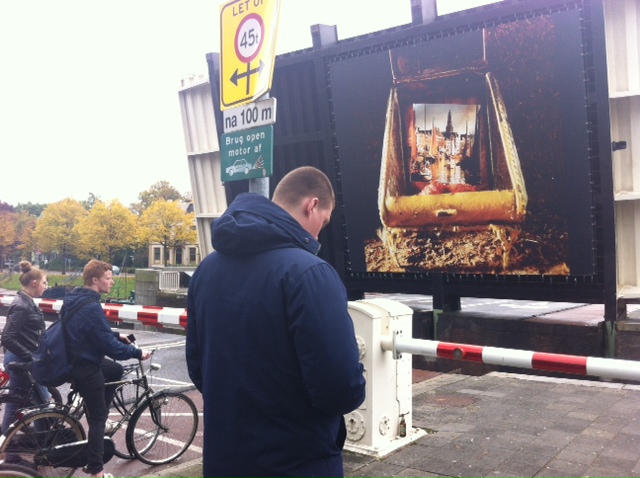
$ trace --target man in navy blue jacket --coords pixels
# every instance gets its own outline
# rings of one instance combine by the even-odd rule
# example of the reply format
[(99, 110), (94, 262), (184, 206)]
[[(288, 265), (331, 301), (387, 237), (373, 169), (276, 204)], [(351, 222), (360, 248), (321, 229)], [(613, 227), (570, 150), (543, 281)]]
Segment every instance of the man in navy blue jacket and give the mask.
[(204, 397), (204, 433), (203, 476), (343, 476), (342, 448), (346, 437), (343, 415), (357, 408), (365, 399), (365, 381), (352, 322), (348, 313), (345, 287), (334, 268), (316, 255), (320, 247), (317, 238), (322, 228), (328, 224), (335, 204), (333, 189), (326, 175), (315, 168), (303, 167), (288, 173), (277, 186), (272, 200), (253, 193), (239, 195), (212, 227), (212, 242), (215, 252), (206, 257), (193, 275), (189, 288), (186, 357), (190, 377)]
[(123, 373), (123, 367), (116, 362), (104, 358), (108, 356), (115, 360), (126, 360), (132, 358), (147, 360), (151, 355), (130, 344), (126, 336), (112, 330), (100, 302), (101, 294), (109, 293), (114, 283), (111, 264), (93, 259), (86, 264), (83, 273), (84, 287), (77, 287), (65, 296), (63, 307), (67, 310), (78, 308), (67, 320), (68, 350), (73, 351), (71, 374), (75, 383), (75, 387), (85, 401), (89, 428), (87, 450), (87, 463), (86, 470), (92, 477), (105, 478), (113, 478), (112, 474), (103, 472), (103, 451), (105, 428), (109, 408), (115, 392), (115, 386), (105, 387), (105, 383), (120, 380)]

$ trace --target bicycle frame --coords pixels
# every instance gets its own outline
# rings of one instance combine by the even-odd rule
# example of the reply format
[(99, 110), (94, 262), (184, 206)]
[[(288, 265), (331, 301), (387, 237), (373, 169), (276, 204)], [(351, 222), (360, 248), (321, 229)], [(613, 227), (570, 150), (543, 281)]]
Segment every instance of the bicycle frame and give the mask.
[[(140, 375), (135, 378), (124, 379), (119, 381), (105, 383), (105, 386), (109, 386), (120, 387), (124, 385), (142, 386), (143, 391), (135, 400), (132, 405), (129, 406), (121, 401), (115, 406), (121, 411), (122, 415), (121, 419), (115, 422), (116, 424), (111, 436), (115, 434), (131, 417), (138, 407), (149, 397), (156, 393), (149, 383), (149, 377), (153, 371), (157, 371), (161, 369), (161, 365), (152, 363), (151, 361), (155, 352), (158, 349), (152, 349), (149, 366), (146, 370), (143, 366), (143, 361), (139, 360), (137, 365), (130, 365), (125, 367), (125, 375), (135, 371), (140, 371)], [(80, 396), (78, 392), (72, 388), (68, 396), (67, 406), (70, 414), (75, 418), (80, 419), (84, 413), (84, 401)], [(114, 400), (120, 400), (116, 393)]]

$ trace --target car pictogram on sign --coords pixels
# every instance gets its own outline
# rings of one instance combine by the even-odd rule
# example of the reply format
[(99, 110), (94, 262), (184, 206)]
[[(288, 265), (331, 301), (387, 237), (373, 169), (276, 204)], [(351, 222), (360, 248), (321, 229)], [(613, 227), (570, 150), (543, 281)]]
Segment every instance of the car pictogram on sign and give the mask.
[(241, 173), (248, 174), (252, 167), (245, 159), (240, 159), (235, 161), (232, 165), (226, 168), (226, 171), (229, 176), (233, 176), (234, 173)]

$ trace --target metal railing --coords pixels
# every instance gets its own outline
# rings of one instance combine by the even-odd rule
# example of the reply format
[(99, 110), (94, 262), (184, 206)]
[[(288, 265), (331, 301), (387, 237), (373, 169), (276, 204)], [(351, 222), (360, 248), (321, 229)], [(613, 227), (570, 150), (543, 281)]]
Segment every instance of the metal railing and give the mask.
[(162, 291), (177, 291), (180, 287), (180, 271), (161, 271), (159, 278), (159, 289)]

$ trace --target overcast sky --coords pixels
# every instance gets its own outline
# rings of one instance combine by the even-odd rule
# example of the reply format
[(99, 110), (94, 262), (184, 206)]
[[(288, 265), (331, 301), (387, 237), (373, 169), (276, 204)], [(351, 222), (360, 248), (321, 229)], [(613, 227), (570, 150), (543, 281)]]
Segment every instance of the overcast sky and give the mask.
[[(102, 200), (119, 199), (125, 206), (137, 200), (138, 194), (159, 180), (166, 180), (183, 193), (191, 190), (178, 99), (178, 88), (181, 77), (207, 73), (205, 53), (219, 51), (219, 13), (222, 0), (2, 0), (0, 8), (0, 200), (15, 205), (19, 203), (52, 203), (68, 197), (84, 201), (92, 192)], [(337, 25), (339, 38), (343, 39), (411, 22), (409, 0), (283, 0), (276, 53), (280, 54), (312, 46), (309, 26), (320, 23)], [(439, 14), (497, 0), (439, 0)]]

